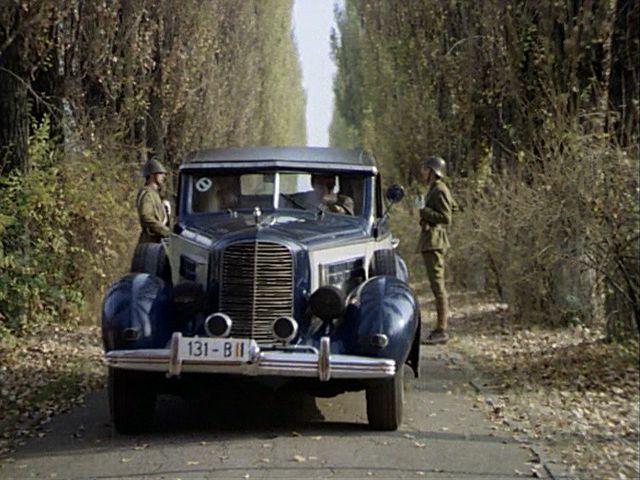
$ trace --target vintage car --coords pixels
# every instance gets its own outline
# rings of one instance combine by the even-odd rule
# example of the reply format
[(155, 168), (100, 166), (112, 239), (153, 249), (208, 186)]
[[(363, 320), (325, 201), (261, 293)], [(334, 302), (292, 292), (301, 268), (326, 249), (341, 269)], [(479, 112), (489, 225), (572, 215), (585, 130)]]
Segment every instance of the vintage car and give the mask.
[(179, 170), (176, 220), (172, 235), (160, 244), (140, 244), (135, 251), (131, 272), (115, 283), (105, 295), (102, 313), (102, 333), (109, 375), (108, 388), (112, 420), (117, 432), (143, 431), (153, 419), (156, 396), (194, 378), (201, 383), (240, 377), (279, 387), (293, 382), (314, 396), (333, 396), (346, 391), (365, 390), (368, 422), (373, 429), (396, 430), (402, 419), (404, 364), (418, 374), (420, 323), (418, 304), (409, 285), (407, 267), (396, 251), (397, 242), (389, 231), (388, 208), (405, 194), (397, 184), (383, 192), (381, 177), (373, 158), (364, 152), (326, 148), (267, 147), (206, 150), (190, 154)]

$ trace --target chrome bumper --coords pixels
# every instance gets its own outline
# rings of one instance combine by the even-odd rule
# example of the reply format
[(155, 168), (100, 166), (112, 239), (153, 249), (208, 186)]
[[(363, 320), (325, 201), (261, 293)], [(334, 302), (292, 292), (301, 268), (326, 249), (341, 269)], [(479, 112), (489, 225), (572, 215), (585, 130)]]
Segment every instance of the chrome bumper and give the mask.
[(170, 344), (170, 348), (160, 349), (118, 350), (109, 352), (104, 356), (108, 367), (145, 371), (164, 372), (170, 377), (186, 373), (216, 373), (252, 376), (272, 376), (317, 378), (321, 381), (327, 381), (331, 379), (374, 379), (391, 378), (396, 374), (396, 360), (336, 354), (330, 354), (329, 338), (323, 336), (319, 350), (305, 351), (294, 351), (262, 350), (256, 348), (251, 360), (246, 363), (232, 363), (186, 360), (180, 359), (178, 353), (178, 340), (180, 333), (175, 333)]

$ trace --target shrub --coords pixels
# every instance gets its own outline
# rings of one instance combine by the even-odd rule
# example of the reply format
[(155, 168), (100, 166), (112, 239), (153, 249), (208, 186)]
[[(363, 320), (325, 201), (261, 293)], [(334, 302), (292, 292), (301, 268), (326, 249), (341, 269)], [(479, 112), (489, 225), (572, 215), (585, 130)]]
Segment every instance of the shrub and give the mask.
[(21, 334), (55, 322), (75, 323), (87, 312), (85, 301), (99, 295), (108, 278), (107, 272), (114, 270), (130, 248), (132, 213), (126, 199), (130, 194), (130, 181), (123, 181), (123, 172), (112, 171), (86, 150), (83, 155), (69, 154), (63, 161), (63, 152), (50, 137), (49, 121), (46, 117), (41, 123), (34, 125), (29, 144), (30, 171), (23, 173), (15, 170), (0, 179), (0, 324), (5, 333)]

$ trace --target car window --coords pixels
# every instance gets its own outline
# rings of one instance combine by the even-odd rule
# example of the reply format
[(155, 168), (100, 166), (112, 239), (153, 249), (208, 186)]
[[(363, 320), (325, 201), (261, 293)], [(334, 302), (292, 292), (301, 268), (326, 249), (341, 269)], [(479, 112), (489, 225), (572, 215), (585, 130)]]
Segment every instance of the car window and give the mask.
[(274, 191), (275, 179), (275, 175), (272, 173), (266, 174), (259, 173), (255, 174), (245, 174), (240, 176), (241, 195), (247, 196), (248, 195), (272, 195)]
[(203, 175), (192, 175), (192, 185), (191, 212), (198, 213), (225, 211), (229, 209), (252, 208), (256, 206), (263, 208), (268, 208), (272, 206), (275, 187), (275, 173), (250, 173), (249, 174)]
[(208, 172), (204, 174), (191, 174), (188, 180), (191, 184), (191, 213), (204, 213), (243, 209), (252, 209), (257, 206), (263, 209), (275, 207), (289, 209), (302, 209), (317, 210), (321, 205), (321, 199), (312, 187), (313, 175), (326, 176), (331, 188), (326, 191), (339, 202), (347, 198), (354, 215), (362, 215), (364, 188), (364, 176), (355, 174), (314, 174), (307, 172), (277, 172), (227, 173), (219, 174)]
[[(300, 172), (282, 172), (280, 176), (280, 189), (281, 197), (279, 201), (280, 208), (308, 209), (315, 210), (330, 202), (345, 203), (346, 198), (352, 215), (361, 215), (363, 206), (364, 184), (364, 176), (355, 174), (336, 174), (321, 172), (316, 173)], [(314, 189), (314, 177), (322, 177), (322, 181), (328, 185), (326, 190)]]

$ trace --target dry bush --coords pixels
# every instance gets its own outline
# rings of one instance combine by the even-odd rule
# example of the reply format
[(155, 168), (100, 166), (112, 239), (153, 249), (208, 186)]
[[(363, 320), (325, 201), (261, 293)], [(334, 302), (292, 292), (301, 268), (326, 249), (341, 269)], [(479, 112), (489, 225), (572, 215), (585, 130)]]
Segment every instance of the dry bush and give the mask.
[(463, 272), (469, 272), (469, 263), (485, 269), (489, 285), (522, 316), (551, 326), (575, 322), (590, 324), (603, 319), (605, 301), (623, 296), (626, 315), (624, 323), (632, 327), (638, 300), (638, 262), (637, 257), (638, 217), (637, 182), (632, 173), (639, 165), (621, 150), (613, 147), (596, 136), (583, 134), (578, 128), (548, 140), (542, 153), (521, 155), (522, 164), (527, 166), (526, 170), (515, 169), (469, 186), (460, 199), (463, 207), (452, 233), (452, 271), (457, 272), (456, 279), (464, 284)]

